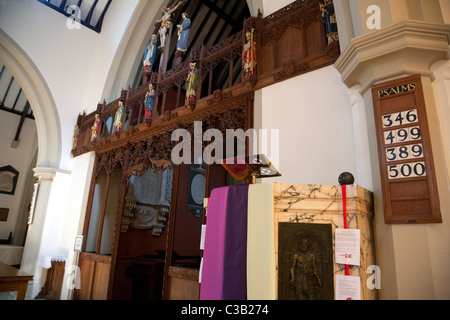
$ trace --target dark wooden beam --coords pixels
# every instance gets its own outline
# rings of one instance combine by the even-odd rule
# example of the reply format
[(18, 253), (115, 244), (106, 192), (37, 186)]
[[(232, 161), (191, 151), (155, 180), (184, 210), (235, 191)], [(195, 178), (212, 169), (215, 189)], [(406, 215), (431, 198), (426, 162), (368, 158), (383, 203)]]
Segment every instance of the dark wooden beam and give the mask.
[(92, 17), (93, 13), (98, 2), (98, 0), (95, 0), (95, 1), (92, 6), (90, 10), (85, 19), (89, 24)]
[[(10, 108), (4, 106), (0, 106), (0, 110), (10, 113), (20, 116), (22, 116), (22, 112), (21, 111), (13, 110)], [(26, 118), (33, 120), (35, 120), (34, 116), (32, 112), (30, 112), (30, 113), (26, 115)]]
[[(214, 22), (209, 31), (203, 40), (204, 44), (208, 46), (208, 42), (210, 38), (214, 32), (217, 27), (218, 23), (224, 19), (219, 15), (218, 14)], [(227, 4), (226, 1), (221, 9), (222, 13), (223, 12), (225, 7), (226, 7)], [(227, 23), (225, 19), (224, 27), (223, 25), (222, 29), (227, 26)]]
[(2, 77), (3, 73), (5, 69), (5, 68), (4, 64), (0, 72), (0, 80)]
[(233, 25), (238, 24), (238, 21), (236, 21), (233, 19), (219, 8), (216, 4), (209, 0), (203, 0), (202, 3), (208, 7), (223, 19), (228, 23), (226, 24)]
[(27, 116), (27, 114), (30, 108), (30, 105), (28, 101), (24, 108), (22, 112), (20, 120), (16, 133), (14, 140), (17, 141), (19, 141), (20, 134), (25, 120)]
[[(103, 22), (103, 20), (108, 9), (110, 5), (112, 0), (109, 0), (102, 12), (102, 13), (98, 20), (96, 25), (91, 27), (94, 27), (99, 32), (101, 31), (101, 27)], [(86, 22), (90, 25), (91, 25), (90, 22)]]
[[(232, 31), (230, 32), (224, 37), (224, 33), (227, 28), (230, 25), (226, 23), (222, 26), (222, 27), (218, 34), (216, 38), (215, 44), (221, 41), (225, 38), (226, 38), (231, 34), (233, 34), (242, 29), (242, 27), (243, 23), (236, 23), (232, 25)], [(237, 1), (236, 1), (230, 13), (231, 14), (233, 14), (237, 8), (240, 3)], [(238, 19), (238, 21), (244, 21), (239, 19)]]
[(20, 88), (15, 100), (13, 106), (12, 105), (12, 110), (15, 110), (16, 106), (22, 92), (22, 88)]
[(5, 102), (11, 87), (14, 80), (14, 77), (12, 77), (10, 81), (4, 96), (1, 103), (1, 107), (2, 105), (3, 107)]
[(192, 48), (192, 47), (200, 35), (202, 31), (205, 26), (205, 25), (208, 21), (212, 13), (212, 9), (211, 11), (210, 9), (204, 18), (198, 30), (192, 39), (192, 40), (188, 48), (188, 51), (189, 53)]

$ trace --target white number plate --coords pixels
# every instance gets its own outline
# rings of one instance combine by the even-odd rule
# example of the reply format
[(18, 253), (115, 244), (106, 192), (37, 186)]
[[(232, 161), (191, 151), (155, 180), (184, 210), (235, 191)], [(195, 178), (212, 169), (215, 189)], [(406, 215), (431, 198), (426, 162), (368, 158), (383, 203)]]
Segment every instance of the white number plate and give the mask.
[(402, 146), (398, 147), (386, 148), (385, 153), (386, 151), (386, 158), (387, 162), (400, 161), (414, 159), (422, 158), (424, 156), (423, 145), (421, 144), (416, 144), (412, 145)]
[(402, 179), (420, 177), (424, 177), (427, 175), (426, 172), (425, 162), (418, 162), (414, 163), (410, 163), (393, 165), (389, 165), (387, 168), (388, 175), (390, 180), (395, 179)]
[(420, 140), (422, 138), (420, 126), (416, 126), (412, 127), (384, 132), (384, 141), (385, 145), (389, 145), (398, 143), (402, 143)]
[(416, 123), (419, 121), (418, 116), (417, 109), (412, 109), (412, 110), (401, 112), (391, 114), (382, 116), (383, 126), (383, 128), (389, 128), (404, 125)]

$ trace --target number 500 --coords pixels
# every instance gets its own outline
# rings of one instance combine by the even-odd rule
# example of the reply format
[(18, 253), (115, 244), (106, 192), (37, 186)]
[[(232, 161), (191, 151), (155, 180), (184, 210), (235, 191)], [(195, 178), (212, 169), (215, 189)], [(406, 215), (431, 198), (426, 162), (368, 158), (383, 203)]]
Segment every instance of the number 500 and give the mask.
[(425, 165), (422, 161), (418, 163), (408, 164), (396, 165), (392, 165), (388, 167), (389, 177), (391, 179), (410, 178), (413, 177), (422, 177), (426, 175), (426, 170)]

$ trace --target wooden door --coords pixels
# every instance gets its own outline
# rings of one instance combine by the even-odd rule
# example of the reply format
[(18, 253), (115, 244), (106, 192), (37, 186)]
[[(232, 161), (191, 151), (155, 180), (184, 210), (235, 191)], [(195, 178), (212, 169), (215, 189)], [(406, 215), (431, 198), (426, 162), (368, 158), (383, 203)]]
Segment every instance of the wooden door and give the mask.
[(113, 244), (115, 238), (122, 177), (122, 170), (102, 170), (98, 172), (94, 170), (94, 180), (92, 184), (88, 206), (88, 213), (85, 222), (83, 252), (80, 253), (79, 260), (81, 288), (74, 291), (74, 300), (104, 300), (108, 299), (112, 266)]
[(77, 295), (77, 300), (106, 300), (108, 293), (108, 286), (111, 264), (111, 257), (83, 252), (80, 255), (80, 264), (81, 276), (80, 274), (81, 288)]

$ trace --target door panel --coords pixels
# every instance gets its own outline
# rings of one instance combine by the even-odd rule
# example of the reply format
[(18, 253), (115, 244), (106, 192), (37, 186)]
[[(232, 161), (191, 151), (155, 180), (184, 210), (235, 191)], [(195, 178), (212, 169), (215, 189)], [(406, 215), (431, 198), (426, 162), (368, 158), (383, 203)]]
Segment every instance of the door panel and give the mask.
[(108, 291), (109, 279), (111, 264), (111, 257), (84, 252), (80, 254), (80, 266), (81, 274), (80, 278), (81, 282), (81, 288), (75, 292), (74, 300), (106, 300)]

